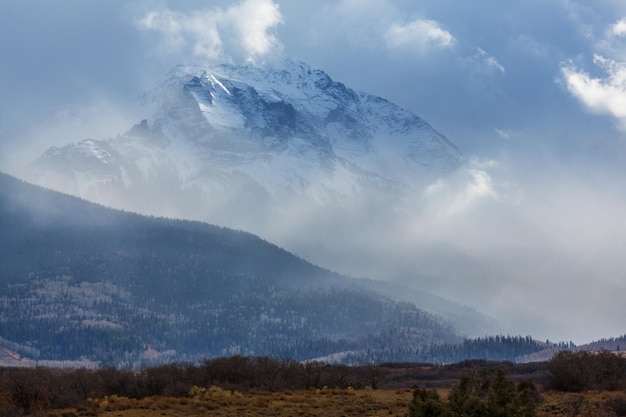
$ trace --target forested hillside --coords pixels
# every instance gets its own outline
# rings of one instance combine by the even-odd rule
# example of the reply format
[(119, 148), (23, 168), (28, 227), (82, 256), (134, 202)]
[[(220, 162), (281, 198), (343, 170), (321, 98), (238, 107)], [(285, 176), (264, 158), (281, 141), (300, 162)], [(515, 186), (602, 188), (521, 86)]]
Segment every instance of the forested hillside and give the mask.
[(23, 356), (42, 359), (71, 360), (82, 358), (123, 366), (235, 354), (282, 356), (302, 360), (350, 352), (351, 358), (385, 359), (390, 348), (421, 348), (435, 344), (458, 341), (459, 337), (449, 325), (409, 303), (399, 303), (361, 286), (356, 281), (317, 267), (251, 234), (195, 222), (151, 218), (112, 210), (26, 184), (5, 175), (0, 175), (0, 328), (3, 341)]

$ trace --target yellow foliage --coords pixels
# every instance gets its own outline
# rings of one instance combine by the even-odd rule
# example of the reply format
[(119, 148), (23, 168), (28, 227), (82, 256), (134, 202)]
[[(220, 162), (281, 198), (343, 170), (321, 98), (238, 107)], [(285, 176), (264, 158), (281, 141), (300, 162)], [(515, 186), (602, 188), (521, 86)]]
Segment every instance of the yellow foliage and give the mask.
[(206, 393), (207, 389), (204, 387), (202, 387), (194, 385), (189, 391), (188, 395), (192, 398), (202, 398)]
[(98, 405), (100, 409), (107, 409), (108, 405), (109, 407), (109, 403), (108, 399), (104, 398)]

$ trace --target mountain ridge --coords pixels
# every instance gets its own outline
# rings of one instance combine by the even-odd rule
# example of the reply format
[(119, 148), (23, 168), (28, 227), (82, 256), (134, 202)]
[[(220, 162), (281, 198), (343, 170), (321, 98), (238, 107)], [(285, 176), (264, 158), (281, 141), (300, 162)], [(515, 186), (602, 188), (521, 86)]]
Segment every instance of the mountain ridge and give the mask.
[[(315, 266), (251, 234), (195, 222), (152, 218), (113, 210), (25, 183), (0, 173), (0, 261), (4, 266), (0, 272), (0, 333), (10, 349), (17, 347), (37, 359), (52, 361), (88, 361), (132, 367), (151, 361), (168, 362), (237, 354), (278, 356), (304, 360), (346, 351), (354, 361), (390, 358), (394, 350), (409, 345), (416, 348), (434, 343), (456, 341), (460, 338), (449, 324), (409, 303), (394, 301), (353, 280)], [(380, 349), (382, 339), (386, 349)]]
[[(213, 65), (204, 67), (181, 65), (170, 72), (162, 83), (142, 96), (146, 117), (122, 136), (108, 140), (92, 139), (50, 150), (35, 161), (34, 168), (26, 178), (33, 182), (99, 202), (131, 199), (129, 190), (145, 190), (166, 179), (173, 192), (192, 188), (201, 194), (197, 202), (209, 207), (214, 200), (241, 202), (250, 194), (267, 206), (281, 206), (281, 198), (303, 198), (321, 205), (341, 203), (347, 198), (379, 191), (388, 197), (415, 190), (463, 163), (465, 158), (450, 141), (417, 116), (382, 98), (353, 90), (302, 62), (288, 59), (279, 64), (264, 66)], [(150, 191), (151, 200), (158, 201), (154, 191)]]

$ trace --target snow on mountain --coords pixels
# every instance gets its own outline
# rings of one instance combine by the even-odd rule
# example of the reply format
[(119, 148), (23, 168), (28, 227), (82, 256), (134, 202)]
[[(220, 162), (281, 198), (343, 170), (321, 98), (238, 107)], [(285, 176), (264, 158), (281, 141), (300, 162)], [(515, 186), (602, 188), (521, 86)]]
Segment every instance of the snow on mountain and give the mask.
[(461, 165), (464, 158), (453, 144), (417, 116), (382, 98), (349, 89), (343, 84), (332, 80), (326, 73), (294, 60), (286, 60), (278, 64), (263, 66), (218, 65), (206, 67), (180, 65), (171, 72), (162, 83), (141, 98), (147, 117), (118, 138), (103, 140), (90, 139), (58, 148), (52, 148), (35, 161), (28, 179), (45, 186), (106, 204), (145, 211), (147, 205), (159, 214), (168, 214), (168, 207), (184, 201), (202, 211), (202, 207), (232, 209), (233, 204), (275, 204), (283, 198), (303, 197), (323, 205), (339, 204), (347, 198), (376, 190), (396, 195), (415, 190)]

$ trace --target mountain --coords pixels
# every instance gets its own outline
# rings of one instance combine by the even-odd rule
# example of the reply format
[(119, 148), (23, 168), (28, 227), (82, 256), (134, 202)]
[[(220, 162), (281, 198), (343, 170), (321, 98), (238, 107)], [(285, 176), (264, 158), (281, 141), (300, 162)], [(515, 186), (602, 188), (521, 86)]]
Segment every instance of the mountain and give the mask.
[(196, 222), (149, 217), (114, 210), (25, 183), (0, 173), (0, 345), (25, 357), (42, 360), (92, 361), (123, 366), (137, 366), (141, 363), (188, 360), (234, 354), (279, 356), (302, 360), (337, 355), (352, 360), (392, 360), (397, 350), (413, 355), (431, 345), (459, 341), (459, 337), (449, 324), (409, 303), (394, 301), (354, 280), (315, 266), (251, 234)]
[(142, 96), (144, 120), (114, 139), (88, 139), (75, 144), (51, 148), (35, 161), (27, 177), (29, 181), (91, 200), (140, 212), (176, 215), (215, 222), (237, 218), (249, 217), (249, 210), (241, 209), (253, 204), (257, 212), (267, 211), (269, 217), (291, 208), (296, 200), (299, 205), (342, 206), (353, 198), (378, 196), (392, 206), (405, 194), (417, 190), (463, 163), (463, 157), (454, 145), (419, 117), (382, 98), (353, 90), (331, 79), (326, 73), (293, 59), (276, 64), (263, 66), (218, 65), (205, 67), (182, 65), (174, 69), (161, 84)]

